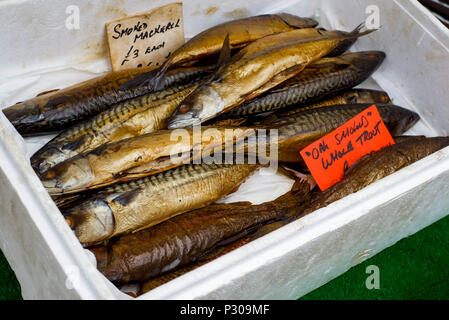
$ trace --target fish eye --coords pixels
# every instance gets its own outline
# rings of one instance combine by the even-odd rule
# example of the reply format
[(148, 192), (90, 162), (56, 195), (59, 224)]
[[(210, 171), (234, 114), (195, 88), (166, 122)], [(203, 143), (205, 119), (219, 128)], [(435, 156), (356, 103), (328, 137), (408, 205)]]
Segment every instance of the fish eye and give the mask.
[(189, 111), (190, 110), (190, 106), (186, 104), (184, 104), (180, 106), (179, 111), (181, 113), (185, 113)]

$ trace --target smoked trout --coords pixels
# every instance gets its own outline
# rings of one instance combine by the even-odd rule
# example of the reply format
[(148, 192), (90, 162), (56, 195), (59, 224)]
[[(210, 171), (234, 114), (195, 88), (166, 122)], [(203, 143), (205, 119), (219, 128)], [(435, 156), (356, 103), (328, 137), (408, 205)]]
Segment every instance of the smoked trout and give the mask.
[(125, 284), (131, 282), (142, 282), (201, 259), (212, 250), (235, 241), (246, 236), (264, 224), (296, 214), (304, 204), (307, 198), (308, 191), (308, 185), (305, 181), (302, 192), (289, 193), (273, 201), (255, 205), (245, 202), (226, 204), (215, 204), (177, 216), (149, 229), (113, 239), (105, 246), (98, 246), (90, 248), (97, 258), (97, 267), (109, 280), (116, 284)]
[[(283, 162), (302, 162), (300, 155), (300, 151), (307, 146), (336, 129), (373, 104), (358, 104), (356, 105), (341, 105), (331, 106), (299, 112), (282, 118), (270, 117), (260, 122), (262, 125), (278, 125), (278, 140), (271, 143), (278, 143), (278, 161)], [(398, 106), (390, 105), (376, 104), (382, 119), (392, 136), (400, 135), (409, 129), (420, 119), (419, 115), (411, 111)]]
[(74, 231), (81, 243), (86, 244), (97, 243), (115, 236), (146, 228), (157, 224), (179, 214), (205, 206), (236, 190), (241, 183), (259, 167), (258, 165), (242, 164), (235, 165), (219, 164), (204, 164), (190, 164), (124, 184), (115, 185), (97, 194), (64, 212), (63, 213), (69, 225)]
[[(340, 42), (346, 38), (348, 34), (338, 31), (322, 31), (318, 38), (304, 38), (304, 30), (295, 30), (288, 32), (266, 37), (252, 43), (232, 58), (230, 62), (221, 66), (211, 79), (200, 86), (181, 103), (167, 123), (168, 128), (178, 128), (190, 126), (201, 123), (236, 107), (245, 101), (256, 97), (299, 73), (307, 66), (326, 55), (338, 46)], [(370, 31), (356, 35), (361, 36), (374, 31)]]
[(94, 117), (75, 125), (69, 129), (61, 133), (36, 152), (31, 158), (31, 165), (39, 176), (52, 167), (79, 154), (92, 150), (104, 144), (152, 132), (164, 128), (165, 124), (165, 119), (169, 117), (184, 98), (198, 86), (198, 84), (185, 84), (145, 95), (123, 102), (101, 113)]
[[(106, 110), (115, 104), (152, 92), (153, 88), (148, 83), (148, 79), (154, 76), (155, 70), (151, 68), (137, 68), (135, 69), (113, 72), (75, 85), (64, 89), (41, 95), (23, 102), (18, 103), (3, 110), (4, 113), (20, 134), (25, 135), (41, 134), (65, 129), (78, 122)], [(164, 79), (160, 87), (162, 89), (168, 87), (193, 81), (200, 76), (210, 73), (213, 69), (212, 67), (187, 67), (171, 70)]]
[[(224, 146), (232, 145), (240, 140), (256, 134), (255, 129), (247, 128), (203, 127), (199, 130), (188, 129), (180, 136), (173, 130), (163, 130), (103, 145), (89, 152), (83, 153), (61, 163), (45, 172), (41, 177), (42, 182), (50, 194), (54, 195), (71, 193), (84, 191), (88, 189), (95, 189), (116, 183), (130, 180), (130, 175), (134, 179), (164, 171), (180, 166), (193, 158), (193, 153), (197, 157), (203, 157), (209, 155), (211, 151), (222, 150)], [(179, 158), (177, 154), (185, 154), (185, 159)], [(128, 170), (133, 169), (132, 175)], [(171, 157), (176, 154), (176, 158)]]
[(306, 68), (299, 74), (269, 91), (258, 97), (249, 101), (222, 115), (219, 119), (229, 118), (233, 118), (274, 111), (293, 106), (309, 104), (321, 99), (326, 98), (343, 90), (350, 89), (358, 85), (364, 81), (376, 71), (385, 59), (385, 53), (378, 51), (367, 51), (363, 52), (350, 53), (334, 58), (324, 58)]
[(316, 194), (310, 207), (306, 209), (302, 215), (305, 215), (324, 207), (350, 194), (354, 193), (379, 180), (411, 164), (445, 147), (449, 146), (449, 137), (424, 138), (419, 136), (415, 138), (411, 137), (405, 139), (401, 142), (383, 149), (375, 153), (361, 158), (346, 171), (344, 179), (330, 188), (321, 193)]

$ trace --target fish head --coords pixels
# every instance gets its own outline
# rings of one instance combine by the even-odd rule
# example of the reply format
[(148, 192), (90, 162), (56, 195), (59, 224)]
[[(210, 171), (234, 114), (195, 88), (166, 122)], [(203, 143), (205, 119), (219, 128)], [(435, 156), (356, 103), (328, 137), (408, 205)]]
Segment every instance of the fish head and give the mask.
[(62, 162), (67, 159), (67, 156), (60, 150), (56, 147), (50, 146), (44, 146), (41, 150), (34, 154), (31, 158), (31, 165), (35, 172), (40, 176), (48, 170), (57, 164)]
[(44, 186), (50, 194), (59, 194), (82, 189), (90, 185), (94, 178), (94, 175), (87, 159), (82, 156), (78, 156), (73, 159), (59, 164), (43, 173), (40, 178)]
[(402, 132), (401, 134), (408, 131), (410, 129), (420, 120), (420, 115), (415, 112), (405, 109), (404, 108), (406, 114), (404, 116), (402, 122), (401, 120), (399, 126), (399, 130)]
[(378, 109), (383, 119), (384, 119), (383, 113), (386, 112), (385, 114), (390, 113), (385, 118), (384, 122), (392, 136), (400, 136), (411, 128), (420, 120), (420, 116), (415, 112), (395, 105), (389, 104), (377, 104)]
[(314, 19), (310, 18), (300, 17), (287, 13), (280, 13), (276, 15), (281, 18), (285, 23), (294, 28), (312, 28), (317, 27), (319, 23)]
[(356, 104), (369, 103), (374, 102), (372, 103), (388, 104), (392, 102), (389, 96), (386, 92), (377, 90), (362, 89), (358, 90), (350, 91), (343, 93), (345, 101), (349, 104)]
[(180, 104), (174, 113), (167, 121), (167, 129), (174, 129), (194, 126), (199, 124), (212, 118), (216, 115), (224, 110), (224, 102), (220, 95), (214, 90), (212, 86), (206, 85), (199, 88), (187, 97)]
[(365, 51), (361, 52), (358, 52), (345, 54), (340, 57), (349, 63), (358, 70), (362, 72), (372, 73), (377, 70), (384, 60), (385, 60), (386, 56), (385, 52), (379, 51)]
[(98, 197), (86, 201), (64, 212), (63, 213), (65, 220), (78, 238), (81, 243), (85, 244), (96, 243), (110, 237), (113, 233), (115, 228), (115, 221), (113, 213), (106, 201)]

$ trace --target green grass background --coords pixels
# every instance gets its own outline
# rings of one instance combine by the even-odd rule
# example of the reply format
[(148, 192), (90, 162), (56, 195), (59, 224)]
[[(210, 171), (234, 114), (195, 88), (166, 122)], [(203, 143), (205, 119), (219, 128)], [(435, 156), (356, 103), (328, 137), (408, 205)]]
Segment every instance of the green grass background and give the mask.
[[(360, 299), (365, 300), (370, 299), (449, 299), (449, 217), (447, 217), (412, 236), (402, 240), (392, 247), (388, 248), (372, 258), (354, 267), (344, 274), (302, 298), (306, 300), (315, 299)], [(21, 299), (20, 286), (2, 253), (0, 253), (0, 299)], [(365, 272), (368, 265), (375, 265), (379, 267), (380, 273), (380, 289), (368, 290), (365, 285), (366, 278), (370, 275)]]

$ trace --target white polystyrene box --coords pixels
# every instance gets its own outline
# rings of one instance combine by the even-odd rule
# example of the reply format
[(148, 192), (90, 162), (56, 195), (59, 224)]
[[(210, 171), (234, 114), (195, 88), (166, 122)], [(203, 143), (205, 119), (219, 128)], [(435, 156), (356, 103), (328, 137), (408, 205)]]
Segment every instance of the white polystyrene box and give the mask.
[[(295, 299), (322, 285), (378, 252), (449, 214), (449, 148), (446, 148), (360, 191), (311, 214), (161, 286), (137, 298), (144, 299)], [(374, 5), (379, 8), (382, 29), (357, 41), (354, 50), (384, 50), (388, 55), (382, 67), (363, 86), (383, 88), (392, 96), (395, 103), (418, 112), (422, 119), (410, 134), (449, 135), (449, 91), (445, 88), (449, 82), (449, 32), (415, 0), (246, 0), (189, 0), (184, 3), (185, 30), (187, 39), (210, 26), (232, 19), (266, 13), (287, 12), (301, 16), (314, 16), (325, 27), (350, 30), (367, 18), (367, 6)], [(0, 246), (16, 274), (25, 299), (131, 299), (106, 280), (96, 269), (92, 259), (81, 246), (29, 165), (29, 156), (50, 137), (22, 139), (0, 112)], [(116, 0), (104, 1), (82, 0), (0, 0), (0, 18), (3, 30), (0, 40), (0, 106), (5, 107), (49, 89), (60, 88), (95, 76), (109, 69), (104, 34), (104, 22), (154, 8), (170, 2), (161, 0)], [(292, 184), (277, 177), (272, 180), (260, 173), (245, 184), (235, 199), (248, 197), (255, 201), (270, 190), (270, 181), (276, 181), (278, 194)], [(80, 13), (80, 29), (69, 30), (64, 26), (72, 5), (77, 5)], [(255, 181), (266, 183), (268, 188), (262, 188)]]

